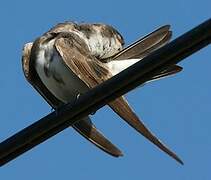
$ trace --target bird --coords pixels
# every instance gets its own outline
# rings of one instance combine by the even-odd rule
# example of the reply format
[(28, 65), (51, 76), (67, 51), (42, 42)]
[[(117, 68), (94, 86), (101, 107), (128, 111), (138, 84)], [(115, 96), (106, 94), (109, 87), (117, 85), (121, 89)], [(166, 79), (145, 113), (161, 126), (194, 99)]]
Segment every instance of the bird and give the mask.
[[(56, 109), (65, 104), (72, 101), (77, 101), (78, 97), (91, 89), (119, 73), (130, 66), (139, 61), (161, 47), (168, 43), (172, 35), (172, 31), (170, 29), (170, 25), (165, 25), (125, 47), (123, 36), (113, 27), (109, 25), (101, 23), (78, 23), (67, 21), (57, 24), (45, 33), (31, 42), (25, 44), (23, 48), (22, 57), (22, 67), (25, 76), (28, 81), (50, 105), (52, 108)], [(108, 103), (108, 106), (126, 122), (138, 132), (171, 157), (181, 164), (184, 162), (171, 150), (164, 144), (147, 128), (143, 122), (135, 113), (128, 103), (125, 97), (122, 96)], [(118, 157), (123, 155), (122, 151), (117, 147), (100, 132), (93, 123), (89, 115), (81, 119), (72, 126), (74, 129), (100, 149), (113, 156)], [(168, 67), (164, 70), (162, 70), (147, 81), (149, 82), (176, 74), (183, 68), (175, 64)]]

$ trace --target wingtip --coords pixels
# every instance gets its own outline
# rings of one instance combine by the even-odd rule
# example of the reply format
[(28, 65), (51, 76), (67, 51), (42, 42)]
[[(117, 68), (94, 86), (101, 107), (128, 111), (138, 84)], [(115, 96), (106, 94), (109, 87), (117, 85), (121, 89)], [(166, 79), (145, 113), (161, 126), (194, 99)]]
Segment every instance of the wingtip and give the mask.
[(175, 157), (173, 157), (180, 165), (184, 165), (184, 163), (176, 154)]
[(177, 65), (177, 68), (178, 72), (182, 71), (183, 69), (183, 67)]
[(114, 147), (106, 148), (101, 146), (100, 148), (99, 146), (99, 148), (108, 154), (114, 157), (119, 158), (117, 157), (122, 157), (123, 155), (122, 151), (116, 147)]
[(174, 31), (169, 30), (168, 33), (171, 39), (173, 32)]
[(102, 151), (103, 151), (107, 153), (107, 154), (112, 156), (118, 158), (123, 156), (123, 152), (118, 148), (112, 144), (111, 143), (109, 147), (103, 146), (102, 147), (99, 143), (98, 146)]
[(161, 27), (162, 28), (169, 30), (171, 27), (171, 25), (170, 24), (167, 24)]
[(105, 152), (114, 157), (118, 157), (123, 156), (123, 155), (122, 151), (108, 140), (95, 126), (92, 122), (90, 118), (88, 117), (86, 117), (86, 118), (82, 120), (77, 123), (74, 124), (73, 128), (76, 130), (88, 140), (94, 144), (96, 146)]
[(169, 32), (171, 27), (169, 24), (165, 24), (167, 25), (164, 25), (158, 28), (157, 31), (164, 32)]
[(123, 157), (125, 155), (119, 150), (118, 152), (114, 153), (109, 153), (109, 155), (111, 155), (116, 158)]
[(177, 161), (182, 165), (184, 165), (184, 162), (181, 160)]
[(181, 164), (184, 164), (182, 160), (172, 151), (155, 136), (144, 124), (136, 115), (132, 110), (127, 103), (127, 101), (122, 97), (121, 97), (117, 99), (116, 100), (109, 103), (110, 107), (121, 117), (131, 126), (137, 131), (150, 141), (161, 150), (167, 154)]
[(173, 32), (168, 30), (167, 30), (166, 34), (161, 41), (162, 43), (163, 41), (163, 45), (164, 45), (169, 42), (172, 37)]
[[(170, 152), (166, 152), (167, 154), (175, 160), (181, 165), (184, 165), (184, 162), (180, 159), (182, 158), (178, 158), (180, 157), (175, 153), (172, 151), (168, 151)], [(161, 150), (163, 150), (162, 148)], [(164, 152), (165, 152), (165, 151), (164, 150)]]

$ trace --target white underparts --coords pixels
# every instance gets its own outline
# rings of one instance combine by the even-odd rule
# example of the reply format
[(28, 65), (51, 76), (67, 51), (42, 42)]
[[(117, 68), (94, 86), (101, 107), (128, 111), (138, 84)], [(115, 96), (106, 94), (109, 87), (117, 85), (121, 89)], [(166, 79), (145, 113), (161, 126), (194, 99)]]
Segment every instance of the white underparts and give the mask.
[[(56, 51), (53, 46), (54, 43), (52, 39), (52, 42), (50, 42), (42, 47), (37, 58), (36, 63), (36, 67), (35, 67), (38, 74), (42, 81), (51, 93), (55, 96), (60, 100), (65, 103), (69, 102), (76, 99), (78, 95), (79, 94), (83, 93), (88, 90), (87, 86), (66, 66), (61, 58)], [(46, 63), (48, 63), (47, 67)], [(48, 71), (47, 73), (45, 72)]]
[(141, 60), (139, 59), (127, 59), (125, 60), (116, 60), (108, 62), (107, 65), (109, 69), (112, 73), (112, 75), (115, 75), (119, 73), (125, 69), (139, 61)]

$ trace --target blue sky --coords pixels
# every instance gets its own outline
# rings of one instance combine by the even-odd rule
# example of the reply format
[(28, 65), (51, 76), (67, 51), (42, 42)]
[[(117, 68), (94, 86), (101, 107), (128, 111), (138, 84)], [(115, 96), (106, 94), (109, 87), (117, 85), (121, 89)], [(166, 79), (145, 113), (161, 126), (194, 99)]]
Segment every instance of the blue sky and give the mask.
[[(142, 137), (126, 124), (109, 109), (105, 107), (98, 111), (92, 118), (102, 132), (114, 142), (124, 153), (123, 157), (117, 159), (106, 155), (69, 128), (21, 156), (0, 169), (0, 178), (5, 180), (18, 179), (29, 179), (33, 180), (42, 179), (102, 179), (160, 179), (169, 179), (173, 180), (184, 179), (199, 180), (197, 179), (209, 180), (211, 176), (210, 170), (211, 164), (211, 136), (210, 132), (211, 126), (211, 94), (210, 73), (211, 63), (210, 59), (211, 53), (211, 48), (207, 47), (183, 61), (180, 65), (184, 67), (184, 71), (173, 77), (152, 83), (131, 92), (127, 95), (128, 100), (137, 113), (151, 129), (159, 137), (170, 147), (177, 152), (186, 164), (181, 166)], [(113, 25), (125, 36), (126, 45), (162, 25), (171, 24), (174, 38), (187, 31), (210, 17), (211, 1), (207, 0), (196, 1), (186, 0), (169, 1), (165, 0), (155, 1), (150, 0), (136, 1), (84, 1), (78, 0), (73, 2), (66, 0), (54, 1), (13, 1), (9, 0), (1, 3), (0, 12), (1, 26), (0, 30), (1, 36), (1, 53), (0, 80), (1, 84), (0, 93), (1, 104), (0, 137), (1, 141), (42, 117), (50, 112), (50, 108), (32, 87), (25, 81), (21, 67), (21, 51), (24, 43), (31, 41), (57, 23), (69, 20), (80, 22), (102, 22)]]

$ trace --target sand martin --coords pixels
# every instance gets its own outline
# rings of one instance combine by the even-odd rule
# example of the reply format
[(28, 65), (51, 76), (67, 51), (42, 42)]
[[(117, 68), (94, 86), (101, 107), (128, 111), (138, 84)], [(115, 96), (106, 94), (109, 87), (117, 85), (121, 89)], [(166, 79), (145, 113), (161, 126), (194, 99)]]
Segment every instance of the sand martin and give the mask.
[[(77, 96), (84, 93), (90, 89), (105, 81), (135, 63), (139, 61), (157, 49), (168, 43), (171, 37), (170, 25), (163, 26), (128, 46), (124, 49), (124, 42), (123, 38), (119, 32), (111, 26), (103, 24), (91, 24), (66, 22), (58, 24), (33, 42), (25, 44), (23, 51), (22, 63), (25, 76), (29, 82), (43, 97), (52, 107), (56, 109), (63, 104), (77, 100)], [(182, 164), (181, 159), (155, 136), (150, 131), (138, 117), (134, 112), (127, 102), (125, 98), (122, 96), (107, 104), (111, 107), (110, 108), (132, 127), (166, 153)], [(116, 157), (121, 156), (122, 152), (101, 134), (91, 121), (89, 117), (85, 117), (72, 127), (82, 135), (98, 147), (110, 154)], [(183, 69), (175, 64), (162, 71), (148, 81), (162, 78), (177, 73)]]

